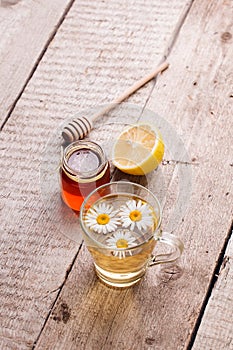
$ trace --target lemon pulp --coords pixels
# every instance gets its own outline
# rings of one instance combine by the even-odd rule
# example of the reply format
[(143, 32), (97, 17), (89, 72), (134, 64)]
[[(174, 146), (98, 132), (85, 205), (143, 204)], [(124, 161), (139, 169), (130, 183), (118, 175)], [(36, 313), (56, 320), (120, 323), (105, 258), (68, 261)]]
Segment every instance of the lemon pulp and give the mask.
[(149, 124), (144, 123), (142, 124), (138, 124), (132, 125), (123, 130), (119, 136), (113, 148), (113, 164), (122, 171), (129, 174), (136, 175), (144, 175), (157, 168), (157, 167), (162, 160), (164, 153), (164, 145), (161, 133), (157, 128)]

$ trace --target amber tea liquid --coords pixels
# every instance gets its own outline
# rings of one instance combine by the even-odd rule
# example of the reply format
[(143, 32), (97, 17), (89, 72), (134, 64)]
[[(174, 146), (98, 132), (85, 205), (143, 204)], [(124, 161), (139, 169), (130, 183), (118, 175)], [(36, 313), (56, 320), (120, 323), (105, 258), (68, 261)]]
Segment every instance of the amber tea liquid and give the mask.
[[(83, 219), (84, 225), (86, 220), (88, 217), (88, 212), (92, 211), (99, 207), (112, 207), (115, 213), (120, 212), (121, 206), (128, 202), (133, 200), (136, 204), (139, 201), (148, 206), (150, 210), (152, 220), (150, 226), (139, 230), (136, 225), (133, 230), (124, 227), (120, 223), (114, 231), (107, 233), (100, 233), (96, 232), (90, 228), (86, 227), (88, 234), (91, 239), (86, 241), (87, 247), (93, 257), (97, 274), (101, 280), (113, 286), (117, 284), (124, 286), (131, 285), (132, 281), (139, 280), (144, 274), (146, 270), (148, 261), (150, 260), (152, 252), (157, 242), (154, 238), (153, 234), (156, 229), (158, 223), (158, 219), (153, 209), (150, 204), (135, 195), (133, 196), (121, 194), (112, 194), (110, 193), (98, 200), (87, 211)], [(135, 249), (127, 250), (127, 247), (123, 253), (116, 252), (110, 248), (106, 249), (108, 246), (108, 240), (112, 235), (113, 237), (118, 233), (116, 232), (124, 232), (128, 231), (130, 235), (134, 238)], [(96, 240), (97, 244), (94, 243)]]

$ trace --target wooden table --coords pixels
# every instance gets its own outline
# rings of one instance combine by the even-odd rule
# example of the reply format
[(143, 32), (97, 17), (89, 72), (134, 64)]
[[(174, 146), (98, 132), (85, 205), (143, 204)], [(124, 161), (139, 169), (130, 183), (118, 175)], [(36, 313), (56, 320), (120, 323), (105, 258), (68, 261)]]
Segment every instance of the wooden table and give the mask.
[[(144, 349), (174, 350), (181, 349), (233, 350), (233, 311), (232, 175), (233, 171), (232, 136), (233, 76), (233, 2), (229, 0), (210, 1), (200, 0), (153, 1), (148, 0), (110, 1), (63, 0), (15, 1), (2, 0), (0, 8), (0, 63), (1, 183), (0, 200), (1, 264), (0, 349), (125, 349), (129, 350)], [(168, 228), (184, 242), (185, 250), (181, 259), (174, 265), (151, 268), (139, 284), (127, 289), (111, 289), (102, 284), (95, 276), (91, 258), (82, 242), (75, 242), (68, 238), (51, 217), (41, 195), (40, 169), (46, 144), (59, 124), (78, 112), (110, 101), (166, 58), (170, 62), (170, 68), (128, 99), (128, 103), (153, 111), (162, 117), (181, 141), (188, 153), (189, 161), (184, 162), (178, 153), (173, 162), (164, 163), (148, 177), (150, 187), (155, 186), (158, 173), (162, 176), (164, 183), (164, 228)], [(180, 192), (187, 207), (177, 215), (174, 228), (169, 219)], [(188, 172), (189, 185), (183, 190), (179, 170)], [(166, 148), (164, 160), (171, 160), (172, 144)], [(94, 136), (101, 142), (103, 133), (95, 132)], [(168, 134), (165, 146), (169, 144)]]

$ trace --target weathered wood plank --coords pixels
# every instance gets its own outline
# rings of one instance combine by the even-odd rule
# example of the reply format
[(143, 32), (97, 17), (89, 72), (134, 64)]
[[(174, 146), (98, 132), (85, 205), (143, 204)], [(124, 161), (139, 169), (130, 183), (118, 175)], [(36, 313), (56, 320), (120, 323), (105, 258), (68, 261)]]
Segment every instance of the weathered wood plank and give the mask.
[(0, 126), (3, 124), (8, 114), (11, 110), (16, 100), (22, 91), (34, 68), (38, 62), (39, 58), (55, 31), (66, 10), (72, 1), (69, 0), (65, 1), (60, 0), (50, 1), (25, 1), (21, 0), (17, 1), (6, 1), (0, 1), (0, 31), (1, 35), (0, 42), (0, 79), (1, 83), (0, 88)]
[[(43, 329), (43, 325), (53, 307), (73, 264), (79, 245), (69, 241), (60, 230), (59, 217), (47, 217), (41, 197), (38, 169), (46, 142), (59, 123), (76, 111), (110, 100), (151, 70), (160, 60), (185, 4), (185, 0), (156, 4), (151, 7), (151, 1), (130, 1), (95, 2), (77, 1), (72, 8), (23, 93), (9, 119), (1, 132), (0, 165), (2, 170), (0, 175), (1, 197), (1, 227), (2, 275), (0, 317), (1, 326), (0, 335), (0, 349), (30, 349)], [(123, 301), (125, 292), (117, 291), (113, 294), (105, 287), (96, 282), (84, 249), (84, 254), (77, 258), (77, 267), (81, 268), (81, 275), (72, 288), (74, 292), (74, 301), (77, 300), (77, 287), (80, 298), (80, 311), (85, 304), (87, 313), (93, 317), (91, 322), (87, 317), (85, 323), (77, 308), (71, 310), (65, 299), (63, 303), (55, 305), (57, 310), (61, 307), (62, 316), (53, 314), (52, 318), (65, 324), (69, 322), (69, 314), (73, 314), (86, 335), (90, 325), (95, 324), (97, 313), (92, 304), (94, 301), (100, 313), (106, 298), (106, 314), (103, 321), (106, 326), (105, 333), (109, 332), (108, 326), (112, 316), (109, 305), (114, 306), (114, 294), (118, 298), (117, 307)], [(150, 84), (131, 100), (144, 105), (153, 84)], [(49, 348), (49, 342), (44, 338), (43, 348)], [(61, 348), (55, 339), (51, 348)], [(95, 328), (94, 332), (97, 336), (100, 328)], [(91, 337), (89, 343), (96, 343)], [(88, 292), (91, 298), (86, 300)], [(85, 343), (85, 337), (79, 341)], [(95, 302), (95, 297), (101, 298)], [(68, 343), (64, 348), (70, 348)]]
[[(215, 264), (231, 224), (232, 184), (232, 161), (230, 153), (232, 142), (231, 111), (232, 97), (232, 53), (231, 36), (223, 33), (231, 32), (232, 20), (232, 1), (204, 2), (199, 0), (194, 2), (193, 6), (170, 56), (171, 68), (158, 82), (147, 105), (165, 117), (181, 135), (192, 159), (197, 165), (185, 165), (193, 168), (193, 187), (189, 210), (185, 216), (181, 217), (175, 232), (185, 243), (186, 251), (179, 265), (160, 270), (150, 269), (145, 278), (140, 284), (130, 289), (121, 291), (110, 290), (97, 281), (91, 269), (91, 260), (84, 247), (65, 286), (37, 345), (36, 349), (65, 347), (69, 349), (142, 349), (183, 349), (188, 346), (190, 337), (208, 288)], [(172, 224), (166, 217), (172, 212), (176, 199), (172, 196), (167, 196), (165, 211), (165, 228)], [(176, 171), (170, 186), (171, 192), (176, 186)], [(63, 319), (64, 306), (69, 312), (69, 319)]]
[[(199, 299), (201, 293), (206, 294), (208, 289), (206, 278), (211, 278), (211, 270), (214, 271), (215, 263), (230, 229), (232, 218), (232, 205), (233, 201), (232, 190), (232, 119), (231, 115), (233, 78), (232, 71), (232, 27), (233, 3), (228, 1), (222, 1), (215, 4), (195, 2), (190, 16), (181, 33), (180, 38), (169, 60), (171, 64), (170, 71), (172, 78), (165, 74), (163, 81), (164, 85), (154, 91), (148, 104), (149, 108), (157, 108), (158, 112), (166, 116), (173, 125), (178, 124), (182, 138), (189, 149), (190, 157), (198, 163), (198, 167), (193, 167), (193, 176), (194, 192), (191, 200), (188, 224), (178, 232), (183, 233), (186, 247), (192, 251), (187, 258), (190, 266), (187, 276), (187, 284), (192, 292), (192, 299), (189, 306), (187, 291), (186, 307), (196, 311), (188, 320), (189, 330), (201, 306)], [(207, 313), (205, 320), (198, 333), (194, 349), (231, 349), (232, 338), (228, 336), (233, 330), (231, 321), (221, 322), (221, 313), (213, 315)], [(232, 319), (232, 302), (228, 300), (229, 311)], [(168, 96), (166, 104), (162, 104), (164, 94)], [(192, 38), (193, 46), (185, 44)], [(210, 305), (206, 308), (214, 310), (210, 298)], [(168, 199), (167, 208), (172, 206)], [(180, 92), (176, 90), (177, 80)], [(206, 329), (210, 332), (204, 337)], [(166, 91), (169, 84), (169, 95)], [(229, 275), (229, 289), (231, 284)], [(217, 296), (215, 291), (213, 297)]]
[(217, 349), (228, 350), (233, 349), (233, 277), (233, 240), (232, 236), (227, 247), (220, 273), (207, 306), (199, 329), (193, 346), (193, 350), (206, 349), (206, 350)]

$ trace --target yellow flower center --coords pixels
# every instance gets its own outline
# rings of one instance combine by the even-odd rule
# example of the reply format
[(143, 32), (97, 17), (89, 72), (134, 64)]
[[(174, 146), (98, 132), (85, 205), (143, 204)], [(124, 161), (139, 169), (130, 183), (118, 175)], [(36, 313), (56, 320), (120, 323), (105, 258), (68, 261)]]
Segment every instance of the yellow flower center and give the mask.
[(140, 211), (138, 210), (133, 210), (130, 214), (129, 216), (132, 222), (133, 221), (140, 221), (142, 217), (142, 215)]
[(96, 217), (98, 218), (96, 219), (98, 224), (101, 225), (105, 225), (109, 223), (110, 219), (109, 215), (105, 214), (100, 214)]
[(122, 238), (120, 239), (118, 239), (116, 243), (117, 248), (127, 248), (128, 247), (128, 243), (127, 240), (126, 240)]

